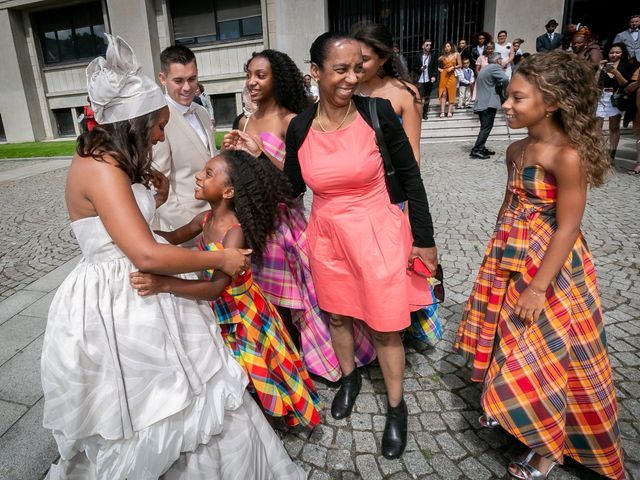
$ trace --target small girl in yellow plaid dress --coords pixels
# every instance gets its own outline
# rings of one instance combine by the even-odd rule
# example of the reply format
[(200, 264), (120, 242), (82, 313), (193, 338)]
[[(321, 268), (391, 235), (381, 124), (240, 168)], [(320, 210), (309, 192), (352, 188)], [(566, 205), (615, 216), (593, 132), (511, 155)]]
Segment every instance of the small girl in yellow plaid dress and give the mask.
[(614, 388), (603, 328), (603, 318), (592, 257), (580, 228), (588, 186), (602, 186), (609, 165), (594, 118), (598, 92), (593, 73), (585, 61), (565, 52), (555, 51), (523, 59), (509, 86), (509, 97), (503, 105), (510, 128), (528, 128), (528, 138), (512, 143), (507, 150), (508, 183), (496, 225), (457, 334), (456, 348), (473, 360), (471, 380), (484, 383), (481, 403), (484, 413), (480, 418), (481, 426), (489, 428), (500, 426), (527, 446), (526, 454), (508, 464), (508, 473), (511, 479), (544, 479), (556, 464), (562, 464), (565, 455), (608, 478), (625, 479)]

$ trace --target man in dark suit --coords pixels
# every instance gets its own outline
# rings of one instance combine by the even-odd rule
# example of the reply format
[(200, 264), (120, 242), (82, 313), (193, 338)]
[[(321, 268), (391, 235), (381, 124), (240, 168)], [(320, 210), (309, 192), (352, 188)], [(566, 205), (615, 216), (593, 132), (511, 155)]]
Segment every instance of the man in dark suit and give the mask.
[(427, 119), (430, 98), (433, 85), (436, 80), (437, 57), (436, 53), (432, 51), (432, 40), (426, 39), (422, 46), (422, 52), (415, 57), (413, 64), (413, 69), (416, 83), (417, 83), (421, 97), (423, 101), (423, 119)]
[(562, 35), (554, 32), (558, 25), (557, 21), (554, 19), (550, 19), (545, 26), (547, 31), (546, 33), (536, 38), (536, 52), (542, 53), (551, 51), (562, 47)]

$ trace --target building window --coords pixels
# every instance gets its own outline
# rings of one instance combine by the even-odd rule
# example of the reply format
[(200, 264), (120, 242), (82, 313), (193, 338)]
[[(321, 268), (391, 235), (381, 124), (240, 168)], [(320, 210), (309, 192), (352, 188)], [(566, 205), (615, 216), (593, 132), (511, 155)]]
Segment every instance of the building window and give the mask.
[(55, 109), (52, 111), (55, 119), (57, 132), (57, 137), (75, 137), (76, 135), (74, 124), (76, 120), (72, 112), (75, 110), (66, 108), (67, 109)]
[(42, 11), (34, 13), (32, 19), (37, 31), (40, 42), (45, 65), (51, 65), (92, 59), (106, 52), (106, 40), (104, 36), (105, 28), (100, 1), (58, 9)]
[(188, 2), (173, 0), (171, 4), (171, 13), (174, 33), (175, 43), (185, 45), (196, 45), (222, 41), (254, 37), (258, 38), (262, 36), (262, 22), (260, 0), (192, 0)]
[(238, 114), (236, 104), (236, 94), (223, 94), (221, 95), (209, 95), (213, 106), (216, 122), (216, 126), (219, 130), (221, 127), (230, 127)]
[(5, 142), (6, 140), (6, 136), (3, 123), (2, 121), (2, 117), (0, 115), (0, 141)]

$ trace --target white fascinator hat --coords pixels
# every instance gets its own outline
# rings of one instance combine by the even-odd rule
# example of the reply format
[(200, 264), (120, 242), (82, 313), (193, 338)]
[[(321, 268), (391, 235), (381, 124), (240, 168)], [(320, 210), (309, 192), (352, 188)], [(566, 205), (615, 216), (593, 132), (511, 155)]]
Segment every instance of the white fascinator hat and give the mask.
[(119, 36), (114, 36), (104, 33), (108, 40), (108, 47), (105, 57), (97, 57), (86, 68), (88, 94), (95, 119), (100, 124), (108, 124), (135, 118), (155, 111), (167, 105), (165, 98), (160, 88), (152, 79), (141, 72), (141, 68), (131, 47)]

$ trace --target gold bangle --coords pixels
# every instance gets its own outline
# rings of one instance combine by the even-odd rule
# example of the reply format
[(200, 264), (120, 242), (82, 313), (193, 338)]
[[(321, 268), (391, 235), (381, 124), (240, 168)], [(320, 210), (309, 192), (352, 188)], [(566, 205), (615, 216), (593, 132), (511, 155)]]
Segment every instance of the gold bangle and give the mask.
[(537, 296), (541, 296), (545, 295), (546, 291), (539, 291), (539, 292), (535, 290), (532, 286), (528, 286), (529, 290), (535, 295)]

